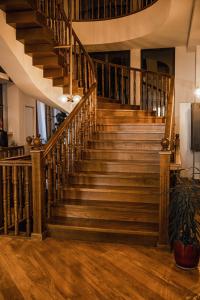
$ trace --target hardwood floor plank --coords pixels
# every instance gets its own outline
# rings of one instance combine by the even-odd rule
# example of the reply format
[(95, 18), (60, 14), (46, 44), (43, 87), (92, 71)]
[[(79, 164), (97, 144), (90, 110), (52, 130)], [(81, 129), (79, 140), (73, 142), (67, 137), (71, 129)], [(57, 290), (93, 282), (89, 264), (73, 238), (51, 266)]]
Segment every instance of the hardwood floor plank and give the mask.
[(15, 238), (5, 237), (0, 239), (0, 300), (50, 300), (141, 300), (200, 300), (200, 268), (192, 271), (184, 271), (177, 268), (174, 263), (173, 255), (169, 252), (162, 249), (149, 247), (118, 244), (100, 243), (95, 243), (75, 241), (55, 240), (50, 238), (43, 241), (38, 241), (28, 240), (24, 238)]

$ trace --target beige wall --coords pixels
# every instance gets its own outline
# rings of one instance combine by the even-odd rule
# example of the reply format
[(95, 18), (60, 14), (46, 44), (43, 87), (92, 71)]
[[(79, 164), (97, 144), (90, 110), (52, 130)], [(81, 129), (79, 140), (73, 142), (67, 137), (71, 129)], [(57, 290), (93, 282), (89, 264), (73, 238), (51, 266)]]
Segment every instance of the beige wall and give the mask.
[(27, 95), (22, 92), (17, 86), (13, 84), (9, 84), (7, 88), (7, 93), (8, 115), (8, 132), (12, 133), (12, 135), (9, 139), (9, 143), (15, 142), (18, 145), (22, 145), (26, 143), (26, 136), (27, 126), (25, 126), (26, 117), (25, 114), (26, 106), (33, 109), (34, 115), (34, 125), (33, 123), (34, 130), (33, 134), (35, 135), (36, 131), (36, 100), (30, 96)]

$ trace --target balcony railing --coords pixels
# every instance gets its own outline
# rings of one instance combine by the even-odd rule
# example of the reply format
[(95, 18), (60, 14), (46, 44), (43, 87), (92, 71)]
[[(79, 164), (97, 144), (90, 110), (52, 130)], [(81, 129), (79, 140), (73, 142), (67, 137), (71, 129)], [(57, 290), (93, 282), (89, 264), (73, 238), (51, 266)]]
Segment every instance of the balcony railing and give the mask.
[[(99, 20), (103, 20), (121, 17), (125, 16), (141, 11), (146, 8), (158, 1), (159, 0), (103, 0), (73, 0), (73, 21), (84, 21)], [(68, 2), (71, 0), (67, 0)], [(68, 5), (65, 6), (68, 7)]]

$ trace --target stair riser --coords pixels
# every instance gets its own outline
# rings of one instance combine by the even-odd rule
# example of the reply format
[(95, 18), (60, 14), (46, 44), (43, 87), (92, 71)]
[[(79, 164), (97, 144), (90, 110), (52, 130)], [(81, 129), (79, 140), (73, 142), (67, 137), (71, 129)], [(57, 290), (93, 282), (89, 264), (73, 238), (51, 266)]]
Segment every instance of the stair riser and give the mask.
[(100, 150), (97, 152), (90, 150), (92, 151), (85, 151), (83, 154), (83, 158), (89, 160), (89, 159), (102, 160), (125, 160), (125, 161), (129, 160), (148, 161), (159, 162), (159, 154), (157, 153), (146, 153), (128, 152), (120, 152), (122, 151), (116, 152), (102, 151)]
[(112, 103), (102, 103), (98, 101), (97, 105), (98, 109), (120, 109), (135, 110), (139, 109), (139, 107), (130, 105), (124, 105)]
[(138, 203), (138, 202), (145, 203), (153, 203), (157, 204), (159, 201), (159, 194), (154, 192), (146, 193), (142, 193), (142, 187), (141, 189), (141, 194), (140, 192), (134, 193), (124, 193), (123, 191), (111, 192), (113, 193), (108, 192), (90, 191), (92, 190), (87, 191), (69, 190), (64, 190), (63, 193), (63, 199), (76, 199), (89, 200), (110, 201), (112, 206), (112, 201), (114, 201), (133, 202)]
[(145, 178), (144, 176), (141, 178), (138, 177), (129, 179), (117, 178), (106, 178), (98, 177), (80, 176), (71, 176), (70, 179), (69, 178), (71, 184), (81, 184), (92, 185), (111, 186), (125, 186), (129, 187), (140, 186), (143, 188), (144, 186), (157, 187), (159, 186), (159, 179), (157, 178)]
[(40, 14), (34, 11), (22, 11), (20, 12), (8, 12), (6, 15), (6, 22), (10, 25), (17, 28), (32, 28), (37, 26), (38, 27), (42, 27), (42, 24), (45, 24), (45, 18)]
[(80, 230), (67, 229), (60, 230), (53, 228), (48, 228), (47, 235), (50, 237), (59, 239), (72, 240), (79, 240), (83, 241), (100, 242), (119, 243), (128, 244), (139, 245), (152, 246), (156, 246), (157, 241), (157, 237), (153, 237), (143, 234), (142, 235), (111, 233), (99, 232)]
[(62, 59), (57, 56), (51, 56), (49, 57), (33, 57), (33, 65), (36, 66), (53, 67), (58, 67), (62, 65)]
[(158, 212), (146, 212), (146, 214), (143, 210), (142, 212), (130, 210), (130, 206), (127, 210), (116, 209), (108, 208), (100, 208), (88, 206), (70, 205), (67, 206), (55, 207), (53, 212), (53, 216), (62, 217), (84, 218), (98, 219), (99, 221), (100, 219), (107, 220), (128, 221), (140, 222), (147, 223), (145, 222), (152, 223), (157, 223), (158, 221)]
[(31, 9), (31, 5), (25, 0), (20, 0), (16, 1), (12, 0), (0, 0), (0, 9), (7, 11), (15, 11), (26, 10)]
[(133, 125), (135, 124), (129, 125), (120, 125), (110, 124), (112, 125), (106, 124), (108, 125), (103, 124), (101, 125), (97, 124), (97, 127), (99, 131), (118, 132), (133, 132), (133, 134), (136, 130), (137, 132), (141, 131), (142, 133), (146, 132), (157, 131), (155, 132), (164, 134), (165, 129), (164, 124), (156, 125), (157, 124), (141, 125)]
[(154, 140), (161, 141), (163, 137), (163, 134), (157, 133), (127, 133), (123, 132), (119, 133), (107, 133), (99, 132), (101, 133), (97, 133), (94, 135), (94, 139), (105, 140), (138, 140), (149, 141)]
[(151, 113), (145, 112), (146, 111), (134, 110), (115, 109), (115, 110), (110, 109), (106, 109), (104, 110), (98, 109), (97, 112), (97, 116), (98, 118), (121, 117), (123, 118), (128, 117), (137, 117), (135, 118), (146, 117), (151, 116)]
[(24, 43), (47, 43), (52, 44), (53, 42), (53, 33), (49, 30), (45, 28), (34, 28), (30, 29), (17, 29), (16, 34), (16, 39)]
[(64, 75), (64, 71), (63, 68), (59, 67), (61, 68), (53, 69), (51, 69), (47, 68), (49, 69), (44, 69), (43, 74), (44, 78), (51, 78), (51, 79), (53, 78), (60, 77)]
[(159, 151), (161, 150), (161, 146), (160, 143), (150, 143), (150, 144), (142, 142), (140, 143), (133, 142), (125, 143), (126, 142), (122, 143), (117, 141), (108, 142), (110, 141), (89, 141), (88, 146), (88, 148), (93, 149), (108, 149), (113, 150), (111, 149), (120, 150), (142, 150), (152, 150)]
[(115, 118), (109, 117), (111, 118), (98, 118), (98, 121), (96, 121), (100, 124), (106, 125), (109, 124), (127, 124), (144, 123), (162, 123), (165, 121), (162, 119), (150, 117), (145, 118), (139, 117), (141, 118), (125, 117), (127, 118), (113, 117)]
[(159, 173), (160, 169), (160, 166), (158, 165), (152, 165), (144, 164), (140, 165), (132, 164), (125, 164), (125, 165), (122, 163), (115, 164), (107, 163), (102, 163), (92, 162), (92, 161), (88, 163), (80, 162), (76, 165), (76, 169), (77, 171), (96, 172), (117, 172), (124, 173), (122, 172), (128, 173), (132, 173), (136, 172), (141, 173)]

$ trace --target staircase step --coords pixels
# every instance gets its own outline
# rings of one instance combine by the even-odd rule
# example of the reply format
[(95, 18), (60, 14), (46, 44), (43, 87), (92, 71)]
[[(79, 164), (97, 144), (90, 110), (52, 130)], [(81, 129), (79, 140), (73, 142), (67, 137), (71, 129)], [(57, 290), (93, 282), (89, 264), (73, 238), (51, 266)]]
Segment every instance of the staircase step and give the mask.
[(154, 141), (146, 141), (136, 140), (132, 141), (126, 140), (127, 141), (121, 140), (90, 140), (88, 143), (88, 148), (93, 149), (110, 149), (125, 150), (123, 149), (130, 150), (135, 150), (139, 151), (144, 150), (151, 150), (160, 151), (161, 149), (161, 145), (160, 140)]
[(100, 109), (120, 109), (135, 110), (139, 110), (140, 108), (140, 106), (134, 105), (123, 104), (119, 103), (121, 102), (117, 103), (102, 102), (98, 100), (97, 103), (97, 108)]
[(93, 135), (94, 139), (103, 140), (130, 140), (128, 141), (135, 140), (140, 140), (147, 141), (153, 140), (153, 141), (157, 140), (161, 142), (161, 138), (162, 139), (164, 134), (163, 133), (151, 132), (153, 131), (145, 132), (136, 131), (134, 132), (110, 132), (98, 131), (97, 133)]
[(64, 218), (61, 217), (57, 218), (52, 218), (49, 222), (47, 226), (48, 237), (49, 236), (56, 238), (67, 239), (74, 239), (81, 240), (94, 241), (122, 243), (127, 243), (143, 245), (148, 245), (155, 246), (158, 238), (157, 229), (157, 224), (142, 223), (132, 222), (122, 222), (118, 221), (116, 222), (111, 220), (108, 222), (104, 220), (83, 219), (71, 218)]
[(165, 129), (165, 124), (161, 123), (157, 123), (150, 124), (146, 123), (132, 124), (114, 124), (110, 123), (112, 124), (97, 124), (97, 126), (100, 131), (117, 132), (140, 132), (145, 133), (153, 131), (159, 133), (164, 133)]
[(96, 185), (106, 186), (110, 187), (115, 186), (136, 187), (134, 186), (151, 187), (158, 187), (159, 185), (159, 174), (139, 173), (132, 174), (118, 173), (103, 173), (94, 172), (96, 173), (88, 172), (86, 173), (74, 173), (70, 175), (69, 179), (69, 183), (72, 184), (77, 184)]
[(20, 11), (25, 10), (25, 11), (32, 8), (34, 4), (34, 2), (29, 0), (0, 0), (0, 9), (1, 9), (7, 12), (10, 12), (15, 11), (13, 12)]
[(17, 29), (16, 33), (16, 37), (17, 39), (25, 44), (25, 43), (29, 44), (34, 43), (38, 44), (45, 43), (53, 44), (54, 38), (53, 32), (49, 29), (44, 27), (40, 28), (33, 28), (21, 29)]
[(44, 66), (43, 73), (44, 78), (49, 78), (53, 79), (51, 78), (61, 77), (63, 76), (65, 72), (63, 68), (62, 67), (54, 68), (45, 68)]
[(28, 11), (17, 11), (7, 12), (6, 17), (6, 22), (10, 25), (16, 28), (28, 28), (41, 27), (46, 24), (46, 18), (41, 14), (36, 11), (32, 10)]
[(75, 162), (75, 169), (79, 171), (85, 171), (110, 172), (118, 172), (133, 173), (135, 172), (140, 173), (138, 172), (147, 173), (159, 173), (160, 171), (160, 166), (158, 162), (148, 162), (150, 163), (139, 161), (125, 161), (115, 160), (111, 161), (95, 160), (81, 160), (83, 161), (79, 161)]
[(58, 217), (54, 217), (50, 219), (48, 223), (51, 224), (58, 224), (68, 226), (85, 227), (102, 228), (116, 230), (124, 230), (145, 231), (149, 231), (156, 232), (158, 229), (158, 223), (146, 223), (126, 221), (105, 220), (101, 219), (97, 219), (79, 218), (72, 218)]
[(121, 118), (128, 117), (150, 117), (153, 115), (150, 112), (142, 110), (136, 110), (118, 109), (97, 109), (97, 116), (98, 118), (121, 117)]
[(93, 149), (87, 149), (83, 151), (83, 159), (90, 160), (128, 160), (147, 161), (158, 162), (159, 160), (159, 155), (158, 151), (147, 151), (149, 150), (143, 151), (123, 150), (124, 151), (118, 150), (109, 150), (103, 149), (105, 150)]
[[(80, 95), (82, 97), (84, 94), (84, 89), (81, 87), (73, 86), (72, 91), (74, 95)], [(64, 86), (63, 89), (63, 93), (66, 94), (70, 94), (70, 87), (68, 86)]]
[(89, 187), (84, 186), (76, 187), (65, 187), (63, 190), (63, 199), (75, 199), (90, 200), (107, 201), (114, 202), (119, 201), (135, 203), (152, 203), (157, 204), (159, 200), (159, 189), (155, 187), (137, 187), (127, 188), (120, 187), (94, 186), (90, 185)]
[(46, 69), (49, 68), (57, 68), (62, 65), (62, 58), (58, 56), (46, 56), (44, 57), (33, 57), (33, 65), (39, 67), (45, 67)]
[[(54, 78), (53, 81), (53, 86), (58, 86), (62, 87), (65, 86), (69, 86), (70, 82), (70, 77), (68, 76), (62, 76), (60, 77)], [(79, 88), (78, 87), (78, 82), (77, 80), (73, 80), (73, 87)]]
[[(26, 44), (24, 45), (25, 53), (29, 55), (37, 57), (50, 56), (54, 56), (56, 55), (56, 51), (54, 49), (54, 44), (42, 43), (44, 44)], [(63, 76), (61, 75), (60, 75), (56, 77)]]
[(104, 124), (102, 125), (113, 124), (125, 124), (146, 123), (150, 124), (153, 123), (163, 123), (165, 122), (165, 118), (163, 117), (147, 116), (135, 117), (125, 116), (127, 117), (119, 116), (109, 116), (111, 117), (106, 117), (98, 119), (98, 124)]
[(67, 204), (61, 204), (54, 207), (53, 212), (53, 216), (59, 217), (72, 218), (77, 218), (96, 219), (120, 221), (127, 221), (145, 223), (158, 223), (158, 210), (149, 210), (147, 205), (146, 210), (142, 210), (136, 209), (134, 205), (131, 208), (130, 206), (126, 207), (123, 206), (119, 207), (107, 206), (103, 207), (99, 206), (83, 205), (72, 205), (65, 203)]

